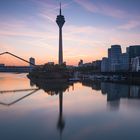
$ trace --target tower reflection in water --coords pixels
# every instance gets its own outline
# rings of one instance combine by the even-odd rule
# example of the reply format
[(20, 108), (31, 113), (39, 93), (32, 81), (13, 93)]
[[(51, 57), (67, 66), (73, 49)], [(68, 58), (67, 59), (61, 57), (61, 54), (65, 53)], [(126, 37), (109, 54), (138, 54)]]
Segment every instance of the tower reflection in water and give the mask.
[(61, 135), (63, 130), (65, 126), (65, 121), (63, 117), (63, 92), (59, 92), (59, 116), (58, 120), (57, 127), (60, 132), (60, 136)]
[(73, 83), (56, 81), (48, 82), (44, 80), (42, 81), (43, 80), (30, 79), (33, 86), (34, 83), (39, 89), (42, 89), (47, 93), (52, 96), (55, 95), (59, 95), (59, 113), (57, 125), (57, 129), (58, 129), (60, 133), (60, 137), (61, 136), (63, 131), (65, 127), (65, 121), (63, 115), (63, 93), (68, 89), (69, 89), (70, 86), (73, 86)]

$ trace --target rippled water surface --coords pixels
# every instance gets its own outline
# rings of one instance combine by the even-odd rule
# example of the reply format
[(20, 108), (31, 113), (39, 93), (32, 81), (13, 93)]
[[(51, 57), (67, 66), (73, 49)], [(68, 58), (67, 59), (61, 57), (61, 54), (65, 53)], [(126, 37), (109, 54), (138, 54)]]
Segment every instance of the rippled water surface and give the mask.
[(64, 85), (62, 88), (63, 90), (55, 87), (58, 85), (47, 85), (47, 83), (43, 84), (40, 89), (40, 86), (36, 86), (27, 78), (25, 74), (0, 73), (0, 140), (57, 140), (61, 139), (66, 140), (123, 140), (139, 140), (140, 138), (140, 86), (132, 85), (131, 86), (111, 83), (87, 82)]

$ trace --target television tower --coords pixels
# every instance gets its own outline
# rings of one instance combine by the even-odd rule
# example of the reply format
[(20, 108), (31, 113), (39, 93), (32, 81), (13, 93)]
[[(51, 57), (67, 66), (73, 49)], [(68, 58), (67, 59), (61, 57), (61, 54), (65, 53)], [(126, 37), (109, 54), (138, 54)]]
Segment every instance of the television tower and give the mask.
[(63, 64), (63, 49), (62, 36), (62, 28), (65, 22), (65, 19), (63, 15), (61, 15), (61, 2), (60, 4), (60, 12), (58, 16), (57, 14), (56, 22), (59, 27), (59, 58), (58, 63), (59, 65)]

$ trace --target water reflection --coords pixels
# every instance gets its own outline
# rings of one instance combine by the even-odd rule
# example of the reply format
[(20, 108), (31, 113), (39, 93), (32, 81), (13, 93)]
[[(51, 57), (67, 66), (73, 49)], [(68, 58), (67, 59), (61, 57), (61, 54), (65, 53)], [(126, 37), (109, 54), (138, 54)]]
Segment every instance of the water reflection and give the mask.
[(89, 82), (85, 81), (87, 82), (83, 82), (81, 83), (85, 86), (91, 87), (94, 90), (101, 90), (101, 92), (103, 95), (107, 95), (107, 103), (108, 107), (112, 110), (116, 110), (119, 109), (120, 103), (120, 99), (125, 99), (123, 98), (132, 99), (140, 99), (140, 86), (136, 85), (131, 85), (115, 83), (99, 82), (99, 81), (92, 83), (94, 82), (87, 81)]
[(68, 90), (71, 85), (73, 85), (73, 83), (67, 82), (61, 82), (55, 81), (49, 82), (45, 80), (30, 79), (31, 86), (36, 85), (36, 87), (40, 88), (38, 89), (43, 89), (46, 93), (52, 96), (55, 95), (59, 95), (59, 113), (57, 125), (57, 129), (59, 130), (60, 134), (60, 138), (62, 137), (62, 133), (65, 127), (65, 121), (63, 115), (63, 93), (67, 90)]
[(58, 130), (60, 131), (60, 135), (61, 135), (65, 126), (65, 121), (63, 115), (63, 92), (59, 92), (59, 114), (57, 126)]
[[(62, 138), (66, 140), (71, 140), (78, 139), (83, 140), (114, 139), (126, 139), (128, 140), (140, 138), (140, 132), (139, 134), (140, 124), (139, 118), (140, 114), (140, 108), (139, 110), (140, 101), (140, 87), (135, 85), (125, 85), (112, 83), (90, 82), (84, 82), (75, 84), (74, 91), (69, 87), (74, 85), (73, 83), (56, 83), (58, 82), (49, 83), (45, 81), (36, 81), (34, 80), (30, 81), (26, 77), (25, 82), (21, 82), (25, 78), (20, 79), (15, 77), (20, 75), (13, 75), (13, 82), (12, 80), (12, 76), (10, 76), (10, 82), (8, 76), (5, 80), (5, 84), (2, 85), (3, 79), (0, 82), (1, 85), (0, 90), (0, 100), (5, 104), (8, 102), (9, 105), (0, 106), (0, 113), (1, 111), (0, 120), (0, 135), (1, 133), (0, 139), (9, 140), (16, 140), (20, 138), (21, 140), (28, 139), (40, 140), (50, 139), (57, 140)], [(9, 91), (13, 89), (17, 89), (19, 90), (14, 90), (14, 94)], [(7, 93), (3, 92), (6, 88), (9, 92)], [(10, 87), (6, 85), (10, 85)], [(12, 100), (14, 101), (7, 101)]]
[[(34, 90), (32, 91), (26, 95), (23, 96), (15, 100), (10, 102), (11, 103), (0, 102), (0, 105), (9, 106), (10, 106), (24, 99), (38, 91), (40, 89), (28, 89), (30, 90)], [(4, 94), (6, 93), (14, 92), (18, 92), (22, 91), (20, 92), (27, 91), (27, 89), (23, 89), (21, 90), (14, 90), (0, 91), (1, 94), (5, 93)]]
[(0, 105), (3, 105), (8, 107), (13, 105), (30, 96), (40, 90), (44, 90), (44, 92), (51, 96), (55, 95), (59, 95), (59, 111), (58, 120), (56, 126), (58, 130), (60, 133), (60, 138), (61, 138), (63, 130), (64, 130), (65, 126), (65, 121), (63, 115), (63, 94), (67, 89), (68, 91), (70, 86), (71, 86), (75, 87), (73, 85), (73, 83), (65, 82), (59, 82), (51, 81), (53, 82), (48, 82), (44, 80), (40, 80), (30, 79), (30, 85), (31, 87), (35, 87), (37, 88), (23, 89), (19, 89), (15, 90), (17, 89), (11, 90), (1, 90), (0, 93), (1, 94), (14, 93), (19, 92), (17, 93), (21, 92), (25, 92), (32, 91), (27, 94), (14, 100), (14, 101), (9, 102), (11, 103), (0, 102)]

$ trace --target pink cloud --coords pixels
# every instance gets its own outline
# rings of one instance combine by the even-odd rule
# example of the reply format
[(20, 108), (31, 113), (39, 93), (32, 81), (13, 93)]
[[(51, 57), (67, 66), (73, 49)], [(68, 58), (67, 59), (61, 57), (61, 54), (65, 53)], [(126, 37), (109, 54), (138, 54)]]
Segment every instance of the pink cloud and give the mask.
[(139, 20), (135, 21), (136, 20), (131, 20), (133, 21), (130, 21), (127, 23), (118, 27), (120, 29), (129, 30), (140, 26), (140, 24)]
[(109, 16), (117, 18), (122, 18), (126, 16), (126, 13), (122, 10), (116, 8), (109, 5), (100, 3), (96, 4), (95, 4), (89, 0), (73, 0), (87, 10), (94, 13), (98, 13)]
[[(40, 10), (38, 15), (48, 21), (52, 22), (56, 24), (55, 21), (57, 13), (58, 14), (60, 6), (59, 7), (59, 2), (52, 1), (48, 0), (33, 0), (31, 1), (35, 2), (38, 6), (39, 4)], [(72, 1), (70, 2), (66, 2), (62, 3), (61, 7), (64, 9), (65, 8), (69, 7), (70, 4), (71, 6)]]
[(100, 9), (90, 1), (86, 0), (75, 0), (75, 2), (76, 2), (87, 10), (91, 12), (95, 13)]
[(40, 26), (42, 27), (43, 26), (45, 29), (44, 31), (41, 31), (35, 28), (31, 28), (28, 24), (29, 23), (23, 22), (20, 20), (9, 20), (11, 21), (7, 22), (0, 21), (0, 36), (3, 37), (10, 37), (8, 36), (15, 37), (25, 37), (38, 38), (38, 39), (42, 38), (42, 39), (46, 37), (50, 39), (52, 39), (56, 38), (56, 35), (52, 34), (54, 33), (53, 27), (51, 32), (50, 30), (50, 25), (46, 27), (46, 26), (44, 27), (44, 23), (42, 26), (42, 21), (39, 25)]
[(1, 20), (0, 22), (0, 26), (1, 30), (3, 29), (4, 30), (9, 29), (7, 30), (12, 29), (16, 29), (25, 28), (26, 26), (26, 25), (25, 21), (15, 19), (11, 18), (12, 19), (8, 18), (8, 20), (4, 21)]

